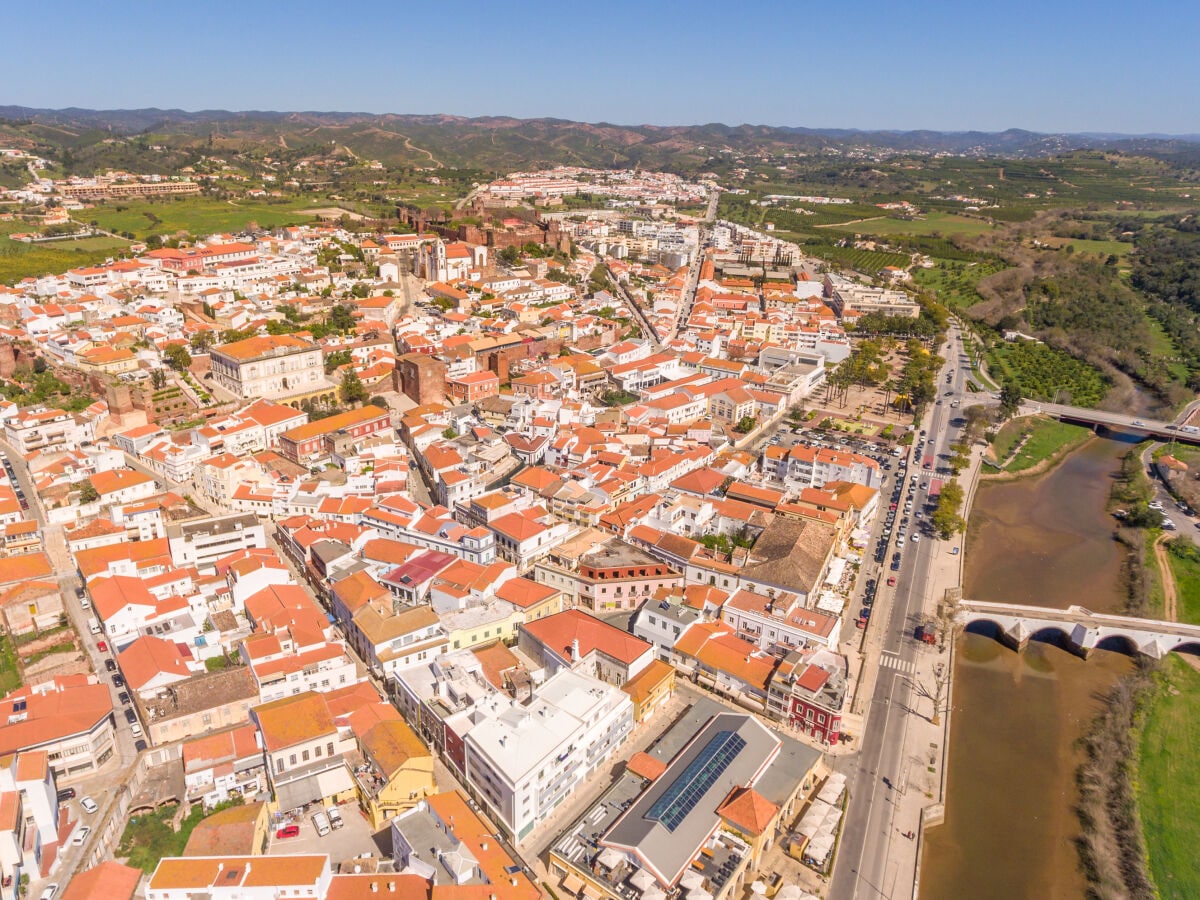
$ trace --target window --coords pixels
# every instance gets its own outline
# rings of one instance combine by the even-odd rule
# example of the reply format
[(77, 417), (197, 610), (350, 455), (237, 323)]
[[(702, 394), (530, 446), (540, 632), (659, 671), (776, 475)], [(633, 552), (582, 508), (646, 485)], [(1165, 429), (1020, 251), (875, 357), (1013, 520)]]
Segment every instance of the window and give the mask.
[(307, 763), (310, 759), (310, 751), (306, 749), (302, 751), (302, 760)]
[(330, 757), (334, 755), (334, 745), (331, 741), (327, 745), (327, 753)]
[(282, 773), (284, 770), (284, 763), (282, 758), (276, 760), (276, 769), (277, 773)]
[(289, 765), (294, 766), (297, 764), (297, 758), (296, 754), (290, 754), (289, 759)]
[(319, 745), (314, 748), (314, 756), (319, 759), (322, 755), (322, 749)]

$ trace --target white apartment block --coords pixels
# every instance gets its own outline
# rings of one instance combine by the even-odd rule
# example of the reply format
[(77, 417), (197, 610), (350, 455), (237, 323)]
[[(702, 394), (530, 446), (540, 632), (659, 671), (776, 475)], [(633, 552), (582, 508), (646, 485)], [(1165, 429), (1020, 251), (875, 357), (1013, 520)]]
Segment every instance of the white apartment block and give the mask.
[(95, 422), (84, 416), (46, 407), (33, 407), (19, 412), (5, 421), (5, 437), (21, 454), (26, 455), (36, 452), (46, 452), (76, 449), (81, 443), (95, 440)]
[(475, 724), (464, 736), (466, 776), (470, 790), (506, 832), (518, 841), (526, 838), (538, 823), (546, 819), (559, 803), (599, 770), (633, 728), (633, 703), (624, 691), (597, 679), (568, 669), (557, 673), (544, 683), (527, 706), (517, 703), (501, 693), (482, 698), (470, 715)]
[(265, 528), (255, 516), (248, 514), (237, 514), (218, 518), (212, 518), (168, 526), (168, 537), (172, 561), (178, 567), (195, 566), (200, 569), (211, 568), (215, 561), (239, 550), (267, 547)]

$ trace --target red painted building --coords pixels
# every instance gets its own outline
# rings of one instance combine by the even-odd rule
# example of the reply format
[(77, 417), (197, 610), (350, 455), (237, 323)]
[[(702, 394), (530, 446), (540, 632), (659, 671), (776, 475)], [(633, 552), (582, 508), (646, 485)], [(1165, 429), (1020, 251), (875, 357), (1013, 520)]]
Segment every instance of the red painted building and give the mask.
[(500, 379), (496, 373), (489, 371), (478, 371), (455, 378), (446, 380), (446, 390), (448, 394), (460, 403), (474, 403), (499, 394)]
[(373, 405), (368, 405), (361, 408), (302, 425), (282, 433), (279, 437), (279, 450), (281, 455), (301, 465), (308, 465), (332, 454), (334, 440), (340, 435), (346, 435), (355, 440), (391, 428), (390, 412)]
[(843, 708), (847, 684), (844, 658), (829, 651), (820, 650), (805, 654), (795, 650), (783, 660), (772, 677), (768, 692), (768, 714), (824, 743), (834, 743), (840, 740)]

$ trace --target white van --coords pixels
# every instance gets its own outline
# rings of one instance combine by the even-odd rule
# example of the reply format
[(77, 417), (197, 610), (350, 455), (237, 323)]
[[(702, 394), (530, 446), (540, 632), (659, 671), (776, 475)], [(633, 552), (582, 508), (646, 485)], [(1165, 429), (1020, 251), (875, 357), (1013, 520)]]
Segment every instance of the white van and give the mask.
[(334, 829), (340, 829), (344, 824), (337, 806), (333, 806), (326, 808), (325, 812), (329, 820), (330, 826)]
[(331, 830), (329, 822), (326, 816), (323, 812), (317, 812), (311, 818), (312, 823), (319, 836), (323, 837), (329, 834)]
[(94, 635), (101, 634), (102, 630), (99, 620), (95, 617), (90, 617), (88, 622), (90, 633)]

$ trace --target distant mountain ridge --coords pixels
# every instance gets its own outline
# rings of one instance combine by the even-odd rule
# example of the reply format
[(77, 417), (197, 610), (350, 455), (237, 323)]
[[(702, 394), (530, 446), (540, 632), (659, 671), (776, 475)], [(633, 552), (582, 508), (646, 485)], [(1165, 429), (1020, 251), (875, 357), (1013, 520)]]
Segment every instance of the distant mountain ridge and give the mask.
[(341, 144), (357, 154), (390, 162), (504, 169), (559, 164), (598, 166), (642, 166), (696, 169), (717, 152), (807, 152), (853, 148), (1008, 157), (1034, 157), (1079, 149), (1114, 150), (1169, 158), (1198, 152), (1200, 135), (1131, 135), (1104, 133), (1046, 134), (1016, 128), (998, 132), (913, 130), (868, 130), (711, 123), (681, 126), (594, 124), (554, 118), (521, 119), (503, 116), (405, 115), (356, 112), (187, 110), (150, 108), (129, 110), (45, 109), (0, 105), (0, 140), (19, 138), (61, 147), (87, 147), (111, 137), (153, 136), (194, 148), (201, 142), (237, 149), (242, 145), (270, 141), (284, 146)]

